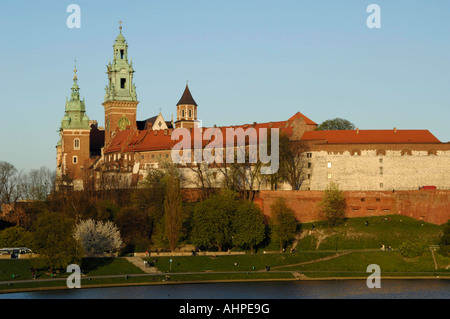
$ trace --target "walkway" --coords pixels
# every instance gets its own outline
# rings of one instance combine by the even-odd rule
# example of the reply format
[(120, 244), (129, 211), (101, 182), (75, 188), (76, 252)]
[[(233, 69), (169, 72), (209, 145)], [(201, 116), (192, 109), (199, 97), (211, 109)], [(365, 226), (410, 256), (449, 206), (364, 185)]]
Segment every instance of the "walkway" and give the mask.
[(155, 267), (145, 267), (144, 260), (140, 257), (126, 257), (127, 260), (134, 265), (145, 272), (146, 273), (154, 273), (158, 272), (158, 269)]
[(336, 255), (322, 258), (304, 262), (295, 264), (284, 265), (272, 267), (272, 269), (284, 268), (287, 267), (298, 266), (317, 262), (324, 261), (340, 257), (351, 253), (349, 250), (348, 252), (338, 253)]

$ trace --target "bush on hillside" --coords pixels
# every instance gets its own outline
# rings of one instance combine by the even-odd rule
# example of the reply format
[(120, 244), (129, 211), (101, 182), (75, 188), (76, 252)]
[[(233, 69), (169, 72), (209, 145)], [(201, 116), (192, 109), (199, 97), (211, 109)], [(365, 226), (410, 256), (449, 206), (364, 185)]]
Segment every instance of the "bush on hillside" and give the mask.
[(404, 257), (409, 259), (417, 257), (422, 255), (423, 253), (423, 248), (421, 244), (419, 243), (408, 241), (406, 241), (401, 244), (399, 248), (402, 255)]

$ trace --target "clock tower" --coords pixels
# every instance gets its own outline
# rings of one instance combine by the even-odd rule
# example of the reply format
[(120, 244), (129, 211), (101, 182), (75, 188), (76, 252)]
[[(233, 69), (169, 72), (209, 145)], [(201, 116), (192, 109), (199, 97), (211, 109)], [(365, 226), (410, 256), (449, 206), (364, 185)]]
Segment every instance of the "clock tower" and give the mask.
[(132, 65), (132, 60), (128, 61), (128, 45), (122, 33), (122, 26), (120, 26), (120, 32), (113, 45), (113, 61), (107, 65), (108, 84), (105, 89), (106, 92), (103, 105), (105, 110), (105, 146), (107, 146), (113, 137), (117, 129), (124, 130), (128, 128), (136, 129), (136, 114), (138, 102), (136, 92), (136, 88), (133, 82), (133, 73), (135, 72)]

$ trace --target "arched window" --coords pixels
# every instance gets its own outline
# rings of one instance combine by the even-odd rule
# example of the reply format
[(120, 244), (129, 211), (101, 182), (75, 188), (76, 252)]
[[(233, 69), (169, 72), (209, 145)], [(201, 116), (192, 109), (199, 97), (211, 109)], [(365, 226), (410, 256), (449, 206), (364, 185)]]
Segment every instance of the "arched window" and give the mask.
[(74, 148), (75, 150), (79, 150), (80, 148), (80, 142), (79, 138), (75, 138), (74, 141)]

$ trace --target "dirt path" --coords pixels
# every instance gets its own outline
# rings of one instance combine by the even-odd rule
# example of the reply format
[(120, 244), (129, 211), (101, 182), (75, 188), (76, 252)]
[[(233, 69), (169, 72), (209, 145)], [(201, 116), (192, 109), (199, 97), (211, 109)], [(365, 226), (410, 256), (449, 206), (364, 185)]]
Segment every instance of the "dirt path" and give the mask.
[(343, 256), (352, 253), (350, 252), (342, 252), (344, 253), (335, 254), (337, 255), (322, 258), (305, 262), (294, 264), (285, 265), (272, 267), (270, 268), (275, 269), (288, 267), (304, 265), (318, 262), (323, 261), (329, 260)]
[(134, 265), (142, 270), (146, 273), (154, 273), (158, 271), (157, 268), (153, 267), (145, 267), (145, 265), (143, 259), (140, 257), (126, 257), (127, 260)]

